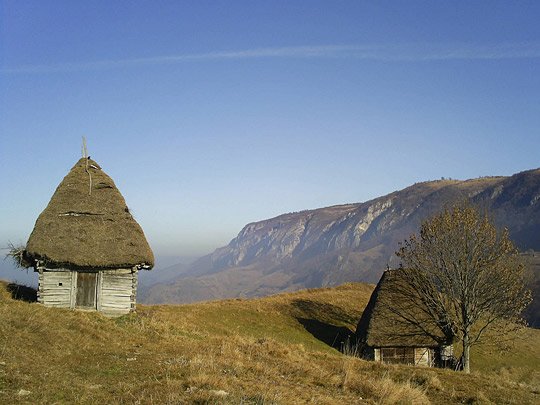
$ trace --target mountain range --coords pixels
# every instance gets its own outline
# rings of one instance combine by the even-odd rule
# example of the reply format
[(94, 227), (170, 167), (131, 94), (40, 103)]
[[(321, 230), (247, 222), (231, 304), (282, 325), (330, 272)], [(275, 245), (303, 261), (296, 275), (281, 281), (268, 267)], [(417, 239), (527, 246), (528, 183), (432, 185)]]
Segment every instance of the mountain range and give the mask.
[(224, 298), (263, 296), (279, 292), (336, 285), (350, 281), (361, 281), (375, 283), (385, 269), (399, 265), (395, 252), (399, 243), (417, 231), (422, 221), (447, 206), (466, 200), (487, 211), (497, 226), (508, 228), (510, 235), (521, 251), (540, 250), (540, 168), (509, 176), (485, 177), (463, 181), (450, 179), (422, 182), (367, 202), (341, 205), (280, 215), (274, 218), (247, 224), (229, 244), (198, 260), (166, 283), (157, 283), (141, 291), (140, 300), (146, 303), (181, 303)]

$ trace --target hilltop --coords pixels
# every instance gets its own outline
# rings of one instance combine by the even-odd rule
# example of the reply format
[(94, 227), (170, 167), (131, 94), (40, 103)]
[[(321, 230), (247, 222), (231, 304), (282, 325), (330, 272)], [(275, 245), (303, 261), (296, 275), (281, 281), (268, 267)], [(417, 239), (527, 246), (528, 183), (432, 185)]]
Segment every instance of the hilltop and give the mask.
[(483, 209), (487, 209), (498, 226), (508, 228), (511, 237), (522, 251), (540, 250), (540, 168), (519, 173), (509, 177), (486, 177), (462, 181), (447, 179), (418, 183), (399, 191), (362, 203), (341, 205), (281, 215), (274, 218), (246, 225), (229, 244), (200, 259), (175, 279), (166, 283), (159, 283), (140, 292), (141, 299), (148, 303), (192, 302), (218, 298), (263, 296), (280, 292), (337, 285), (352, 281), (377, 282), (384, 269), (398, 265), (395, 253), (400, 242), (419, 229), (420, 223), (429, 216), (458, 201), (467, 200)]
[(507, 352), (483, 350), (473, 353), (473, 373), (468, 376), (454, 371), (393, 365), (381, 365), (344, 355), (335, 349), (353, 331), (373, 289), (373, 284), (352, 283), (334, 288), (313, 289), (255, 299), (237, 299), (181, 305), (139, 306), (137, 313), (113, 319), (96, 313), (50, 308), (13, 299), (6, 283), (0, 283), (0, 403), (119, 403), (280, 404), (303, 403), (331, 404), (340, 403), (396, 403), (503, 403), (518, 404), (537, 403), (540, 399), (540, 331), (527, 329)]

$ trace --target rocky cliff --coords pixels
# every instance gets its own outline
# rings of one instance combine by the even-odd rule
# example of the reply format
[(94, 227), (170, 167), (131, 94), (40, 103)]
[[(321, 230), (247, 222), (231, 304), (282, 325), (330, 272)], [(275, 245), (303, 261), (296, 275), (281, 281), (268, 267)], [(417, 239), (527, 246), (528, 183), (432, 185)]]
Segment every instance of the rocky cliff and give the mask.
[(446, 180), (417, 183), (407, 188), (364, 203), (342, 205), (281, 215), (274, 218), (246, 225), (230, 243), (194, 263), (190, 270), (168, 285), (157, 284), (145, 292), (143, 300), (150, 303), (169, 302), (187, 302), (205, 299), (264, 295), (287, 290), (335, 285), (348, 281), (376, 282), (384, 269), (399, 264), (394, 254), (400, 242), (418, 230), (421, 221), (448, 205), (465, 199), (489, 211), (497, 225), (508, 228), (511, 236), (522, 250), (540, 250), (540, 168), (507, 177), (488, 177), (464, 181)]

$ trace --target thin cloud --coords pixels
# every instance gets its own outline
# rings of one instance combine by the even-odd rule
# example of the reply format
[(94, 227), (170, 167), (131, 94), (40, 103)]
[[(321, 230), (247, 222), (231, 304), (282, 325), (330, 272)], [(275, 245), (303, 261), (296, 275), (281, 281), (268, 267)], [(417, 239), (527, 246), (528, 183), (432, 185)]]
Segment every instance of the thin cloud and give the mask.
[(416, 44), (382, 45), (330, 45), (308, 46), (274, 47), (227, 51), (218, 51), (194, 54), (184, 54), (142, 58), (95, 61), (95, 62), (68, 63), (45, 65), (31, 65), (0, 68), (0, 73), (40, 73), (73, 72), (92, 70), (102, 70), (149, 65), (159, 65), (201, 61), (209, 61), (276, 58), (339, 58), (372, 61), (403, 62), (411, 62), (457, 60), (490, 60), (536, 58), (540, 58), (540, 43), (508, 43), (488, 46), (466, 44), (458, 45)]

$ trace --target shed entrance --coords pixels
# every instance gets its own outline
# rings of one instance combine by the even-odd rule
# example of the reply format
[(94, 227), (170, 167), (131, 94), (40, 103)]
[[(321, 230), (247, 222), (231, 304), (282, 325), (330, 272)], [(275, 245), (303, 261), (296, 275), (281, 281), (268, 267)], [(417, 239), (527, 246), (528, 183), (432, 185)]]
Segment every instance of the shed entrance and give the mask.
[(76, 299), (75, 306), (78, 308), (96, 309), (97, 297), (97, 281), (98, 273), (88, 273), (78, 272), (77, 276)]

